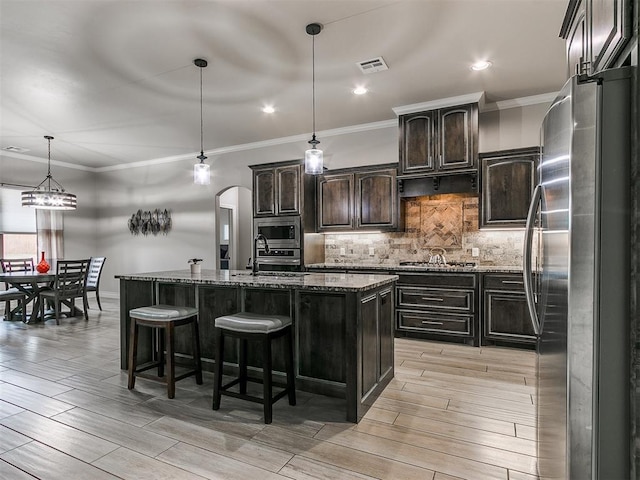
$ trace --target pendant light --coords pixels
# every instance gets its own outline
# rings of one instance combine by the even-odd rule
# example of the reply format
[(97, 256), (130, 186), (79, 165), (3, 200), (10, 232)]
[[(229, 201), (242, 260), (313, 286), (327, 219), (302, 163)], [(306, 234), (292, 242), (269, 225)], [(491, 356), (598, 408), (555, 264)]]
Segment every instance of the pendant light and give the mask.
[(323, 159), (323, 151), (317, 148), (317, 146), (320, 142), (316, 139), (315, 129), (315, 36), (320, 33), (322, 29), (322, 25), (318, 23), (312, 23), (306, 26), (306, 33), (312, 36), (312, 106), (313, 128), (312, 139), (308, 142), (311, 146), (311, 148), (305, 151), (305, 173), (315, 175), (322, 174), (324, 170)]
[(38, 209), (53, 210), (75, 210), (77, 207), (77, 202), (76, 195), (66, 192), (62, 186), (51, 176), (51, 151), (50, 144), (54, 137), (48, 135), (43, 137), (48, 140), (48, 170), (47, 175), (43, 181), (31, 191), (23, 191), (21, 195), (23, 207), (29, 207)]
[(203, 116), (202, 71), (208, 64), (206, 60), (202, 59), (196, 59), (192, 62), (200, 69), (200, 138), (201, 148), (200, 155), (195, 158), (200, 159), (199, 163), (194, 164), (194, 183), (198, 185), (210, 185), (210, 166), (203, 161), (207, 158), (203, 152)]

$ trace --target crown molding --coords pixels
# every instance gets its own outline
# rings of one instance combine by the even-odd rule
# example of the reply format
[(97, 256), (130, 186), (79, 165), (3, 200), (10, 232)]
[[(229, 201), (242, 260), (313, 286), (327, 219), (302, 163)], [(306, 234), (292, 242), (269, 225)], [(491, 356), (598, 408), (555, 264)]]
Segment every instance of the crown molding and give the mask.
[(391, 108), (397, 116), (401, 115), (448, 107), (462, 105), (472, 103), (478, 103), (481, 109), (484, 102), (484, 91), (430, 101)]
[[(6, 157), (13, 158), (25, 161), (30, 161), (38, 163), (47, 164), (49, 160), (45, 158), (14, 152), (4, 150), (0, 150), (0, 156)], [(96, 171), (96, 167), (91, 167), (54, 160), (51, 160), (51, 165), (54, 165), (78, 170), (87, 171)]]
[(557, 95), (557, 92), (550, 92), (548, 93), (542, 94), (506, 100), (499, 101), (492, 103), (486, 103), (481, 112), (487, 112), (501, 110), (540, 104), (549, 104), (554, 100)]

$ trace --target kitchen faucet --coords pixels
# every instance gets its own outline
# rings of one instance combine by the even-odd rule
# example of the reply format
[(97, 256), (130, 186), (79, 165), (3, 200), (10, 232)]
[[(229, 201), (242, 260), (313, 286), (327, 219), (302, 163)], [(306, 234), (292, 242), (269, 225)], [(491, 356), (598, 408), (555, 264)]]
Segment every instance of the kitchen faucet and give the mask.
[(267, 242), (267, 238), (263, 234), (259, 233), (254, 237), (253, 248), (253, 253), (252, 274), (257, 275), (259, 271), (259, 265), (257, 259), (257, 246), (259, 241), (263, 242), (265, 253), (269, 253), (269, 247)]

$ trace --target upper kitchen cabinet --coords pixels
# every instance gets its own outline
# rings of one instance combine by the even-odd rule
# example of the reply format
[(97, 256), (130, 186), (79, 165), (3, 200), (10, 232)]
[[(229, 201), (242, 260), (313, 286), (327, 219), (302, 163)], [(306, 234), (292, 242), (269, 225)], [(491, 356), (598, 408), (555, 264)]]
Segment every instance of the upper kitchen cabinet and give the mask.
[(318, 231), (385, 230), (397, 230), (398, 224), (397, 167), (393, 165), (387, 165), (338, 170), (318, 177), (317, 184), (317, 209)]
[(470, 104), (453, 106), (403, 115), (399, 116), (400, 138), (399, 160), (401, 176), (431, 175), (437, 175), (475, 171), (477, 167), (475, 162), (478, 146), (478, 106), (476, 102)]
[(620, 65), (624, 58), (620, 58), (626, 44), (632, 33), (631, 24), (632, 0), (570, 0), (563, 23), (560, 36), (566, 40), (568, 69), (569, 76), (578, 73), (591, 75), (606, 69)]
[(352, 173), (335, 173), (319, 176), (317, 180), (317, 224), (319, 232), (326, 231), (352, 230), (354, 226), (353, 221), (354, 178)]
[(538, 147), (527, 148), (499, 151), (480, 154), (481, 186), (482, 195), (480, 213), (480, 228), (495, 227), (495, 228), (524, 227), (534, 188), (537, 180), (536, 173), (540, 151)]
[(253, 173), (253, 211), (254, 217), (271, 216), (302, 215), (306, 196), (311, 190), (311, 198), (315, 195), (314, 182), (313, 177), (304, 174), (303, 166), (300, 160), (295, 161), (251, 166)]

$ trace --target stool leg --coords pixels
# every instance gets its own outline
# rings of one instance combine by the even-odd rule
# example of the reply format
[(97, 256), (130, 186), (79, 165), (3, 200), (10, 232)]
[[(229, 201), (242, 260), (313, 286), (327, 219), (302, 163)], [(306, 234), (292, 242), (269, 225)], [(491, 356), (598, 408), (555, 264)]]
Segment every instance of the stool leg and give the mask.
[(272, 407), (273, 403), (272, 398), (272, 370), (271, 347), (271, 340), (270, 335), (266, 335), (263, 341), (263, 380), (264, 414), (264, 420), (266, 425), (272, 423)]
[(135, 318), (131, 318), (130, 321), (129, 349), (128, 368), (128, 389), (130, 390), (134, 388), (135, 384), (135, 372), (137, 364), (137, 353), (138, 331), (138, 326)]
[(286, 343), (285, 347), (286, 349), (286, 357), (285, 361), (286, 365), (287, 386), (289, 405), (294, 406), (296, 405), (295, 387), (295, 379), (293, 353), (292, 331), (291, 327), (288, 327), (288, 331), (285, 335), (285, 339)]
[(214, 380), (213, 403), (212, 410), (218, 410), (220, 406), (222, 382), (223, 363), (224, 353), (224, 337), (221, 328), (215, 328), (214, 331), (216, 353), (215, 351)]
[(165, 333), (162, 329), (158, 328), (152, 328), (152, 333), (153, 337), (152, 341), (156, 344), (156, 359), (158, 363), (158, 377), (164, 377), (165, 373), (164, 369), (165, 367), (165, 347), (166, 349)]
[(242, 395), (247, 393), (247, 343), (248, 343), (246, 339), (240, 339), (239, 362), (239, 391)]
[(166, 338), (166, 352), (167, 376), (167, 380), (168, 398), (173, 399), (175, 395), (175, 374), (174, 351), (174, 326), (172, 322), (169, 322), (165, 328)]
[(196, 382), (199, 385), (203, 384), (200, 350), (199, 328), (197, 318), (194, 318), (192, 325), (193, 352), (193, 353)]

